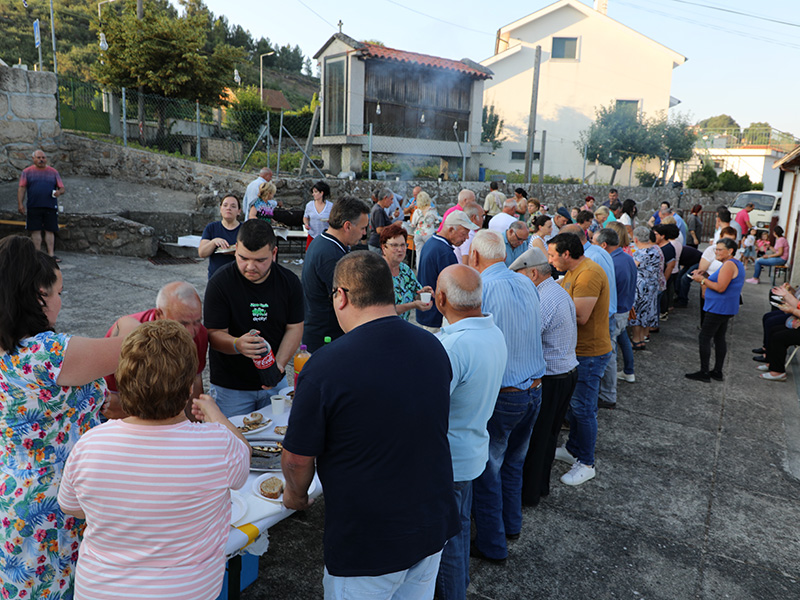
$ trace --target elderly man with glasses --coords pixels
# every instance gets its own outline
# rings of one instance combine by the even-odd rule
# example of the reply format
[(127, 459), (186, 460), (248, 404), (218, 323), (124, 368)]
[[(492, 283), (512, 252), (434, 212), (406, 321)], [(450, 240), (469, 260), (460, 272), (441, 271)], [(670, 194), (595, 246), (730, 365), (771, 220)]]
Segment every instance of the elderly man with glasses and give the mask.
[(514, 261), (526, 251), (528, 244), (529, 231), (525, 223), (521, 221), (516, 221), (510, 225), (503, 236), (505, 244), (506, 253), (505, 262), (506, 266), (510, 266)]

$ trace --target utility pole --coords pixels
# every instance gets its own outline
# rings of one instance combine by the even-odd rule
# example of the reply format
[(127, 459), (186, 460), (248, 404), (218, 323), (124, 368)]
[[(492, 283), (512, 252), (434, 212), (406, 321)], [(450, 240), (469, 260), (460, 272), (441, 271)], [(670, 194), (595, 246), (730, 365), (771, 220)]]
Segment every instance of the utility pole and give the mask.
[[(145, 142), (145, 117), (144, 110), (143, 87), (141, 84), (138, 88), (138, 114), (137, 114), (139, 125), (139, 141), (143, 146)], [(144, 13), (143, 8), (143, 0), (137, 0), (137, 19), (141, 21), (143, 18)]]
[(540, 68), (541, 56), (541, 46), (537, 45), (535, 51), (535, 56), (533, 82), (530, 113), (527, 137), (525, 172), (524, 176), (527, 183), (530, 184), (532, 180), (532, 165), (534, 153), (534, 142), (536, 127), (536, 119)]
[(539, 167), (538, 190), (538, 195), (540, 202), (544, 203), (543, 189), (544, 169), (545, 154), (546, 140), (546, 130), (542, 130), (542, 137), (540, 149)]

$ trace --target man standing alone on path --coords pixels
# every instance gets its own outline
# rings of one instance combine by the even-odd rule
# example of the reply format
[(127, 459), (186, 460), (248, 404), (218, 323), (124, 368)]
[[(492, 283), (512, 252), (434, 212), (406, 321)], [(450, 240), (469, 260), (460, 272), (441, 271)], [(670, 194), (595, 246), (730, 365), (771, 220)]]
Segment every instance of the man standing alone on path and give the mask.
[[(43, 232), (47, 254), (54, 257), (54, 245), (55, 233), (58, 229), (58, 198), (65, 193), (64, 185), (57, 170), (47, 165), (47, 159), (45, 153), (41, 150), (36, 150), (33, 154), (33, 164), (22, 171), (17, 194), (19, 212), (27, 216), (26, 223), (26, 229), (31, 232), (31, 238), (37, 250), (41, 250)], [(25, 203), (26, 191), (27, 193), (27, 209)]]
[(508, 270), (504, 263), (505, 246), (499, 233), (481, 229), (472, 242), (470, 265), (480, 272), (483, 285), (482, 311), (493, 315), (495, 323), (504, 334), (508, 353), (508, 359), (494, 410), (487, 428), (490, 436), (489, 457), (485, 470), (473, 485), (473, 510), (477, 532), (473, 556), (501, 564), (507, 557), (507, 539), (518, 539), (522, 526), (521, 501), (522, 487), (522, 469), (541, 402), (541, 380), (546, 368), (542, 352), (539, 296), (530, 279)]
[[(286, 482), (282, 503), (289, 509), (302, 510), (309, 506), (308, 490), (317, 469), (325, 492), (324, 577), (325, 598), (432, 598), (443, 547), (460, 529), (453, 491), (453, 473), (447, 433), (452, 369), (445, 348), (428, 333), (397, 317), (391, 272), (385, 259), (372, 253), (358, 250), (343, 257), (335, 267), (332, 302), (344, 335), (313, 354), (300, 373), (282, 455), (282, 467)], [(411, 395), (404, 386), (387, 384), (386, 367), (401, 373), (414, 373), (415, 392)]]
[(338, 322), (330, 300), (334, 269), (337, 262), (364, 236), (368, 222), (369, 206), (361, 200), (348, 195), (335, 201), (330, 212), (327, 230), (312, 240), (306, 252), (301, 278), (304, 293), (305, 311), (305, 320), (303, 334), (303, 342), (311, 353), (323, 345), (325, 336), (335, 339), (343, 334)]
[(570, 233), (562, 233), (548, 241), (548, 260), (556, 270), (567, 272), (561, 283), (575, 304), (578, 335), (576, 349), (578, 363), (578, 379), (567, 415), (570, 426), (569, 438), (566, 445), (558, 448), (555, 455), (556, 459), (572, 464), (571, 470), (562, 476), (561, 481), (567, 485), (580, 485), (596, 476), (594, 453), (597, 435), (598, 394), (600, 382), (611, 354), (611, 347), (609, 335), (609, 283), (605, 273), (598, 265), (584, 255), (582, 244), (578, 236)]
[(242, 203), (242, 209), (245, 221), (250, 219), (249, 218), (250, 209), (259, 196), (260, 186), (264, 183), (271, 181), (273, 174), (270, 168), (264, 167), (260, 170), (259, 175), (256, 179), (249, 183), (246, 189)]
[(453, 265), (443, 270), (437, 281), (436, 305), (448, 322), (437, 335), (449, 356), (453, 374), (450, 386), (450, 408), (448, 436), (452, 458), (456, 502), (460, 512), (461, 531), (448, 541), (443, 551), (437, 582), (438, 596), (450, 600), (465, 600), (469, 579), (470, 518), (472, 503), (472, 483), (485, 469), (489, 453), (489, 434), (486, 426), (492, 415), (506, 365), (507, 351), (503, 334), (495, 324), (491, 315), (482, 313), (482, 287), (480, 274), (474, 269), (465, 265)]

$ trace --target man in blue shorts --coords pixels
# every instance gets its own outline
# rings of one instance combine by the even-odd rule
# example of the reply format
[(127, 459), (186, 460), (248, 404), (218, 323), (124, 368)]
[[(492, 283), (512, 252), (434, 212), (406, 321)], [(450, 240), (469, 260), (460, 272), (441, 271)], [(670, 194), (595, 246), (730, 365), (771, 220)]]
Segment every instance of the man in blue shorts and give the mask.
[[(33, 154), (33, 164), (22, 171), (17, 194), (19, 212), (27, 216), (26, 229), (31, 232), (31, 238), (37, 250), (41, 250), (42, 236), (43, 231), (47, 254), (54, 257), (54, 243), (55, 233), (58, 228), (58, 197), (64, 194), (65, 190), (62, 180), (56, 169), (47, 165), (47, 159), (45, 153), (41, 150), (36, 150)], [(24, 202), (27, 192), (27, 208)]]

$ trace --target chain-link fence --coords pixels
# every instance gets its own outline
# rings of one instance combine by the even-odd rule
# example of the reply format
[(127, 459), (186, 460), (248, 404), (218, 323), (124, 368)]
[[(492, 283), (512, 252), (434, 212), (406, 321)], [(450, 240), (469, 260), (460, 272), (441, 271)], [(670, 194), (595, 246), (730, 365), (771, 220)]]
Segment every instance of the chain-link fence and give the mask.
[(222, 106), (214, 107), (185, 100), (140, 93), (136, 89), (124, 88), (118, 91), (107, 90), (93, 84), (63, 77), (59, 79), (60, 121), (62, 128), (101, 135), (124, 145), (173, 154), (206, 162), (244, 169), (265, 166), (281, 172), (292, 172), (300, 168), (305, 153), (309, 156), (308, 168), (313, 169), (313, 161), (320, 159), (308, 143), (309, 134), (317, 135), (319, 127), (311, 128), (315, 121), (312, 112), (273, 112), (269, 110), (244, 110), (234, 101)]

